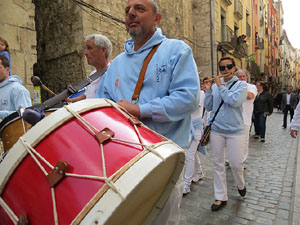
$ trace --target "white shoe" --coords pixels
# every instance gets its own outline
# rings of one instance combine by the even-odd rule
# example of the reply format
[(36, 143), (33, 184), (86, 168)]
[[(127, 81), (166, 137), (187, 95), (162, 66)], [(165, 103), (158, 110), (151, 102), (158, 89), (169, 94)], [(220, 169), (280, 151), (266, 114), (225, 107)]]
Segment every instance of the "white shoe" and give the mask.
[(190, 193), (190, 187), (188, 186), (184, 186), (183, 194), (185, 195), (189, 193)]
[(202, 173), (198, 173), (196, 174), (195, 174), (192, 180), (193, 182), (197, 182), (203, 179), (204, 178), (204, 174)]

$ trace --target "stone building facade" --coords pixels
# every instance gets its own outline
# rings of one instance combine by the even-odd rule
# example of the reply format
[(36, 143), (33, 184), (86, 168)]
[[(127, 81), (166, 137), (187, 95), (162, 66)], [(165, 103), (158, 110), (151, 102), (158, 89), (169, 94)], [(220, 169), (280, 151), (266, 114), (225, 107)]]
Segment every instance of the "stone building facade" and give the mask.
[[(1, 35), (9, 41), (12, 51), (13, 71), (20, 75), (23, 80), (26, 87), (32, 92), (32, 85), (29, 78), (33, 75), (38, 75), (44, 84), (56, 93), (60, 92), (66, 88), (67, 84), (75, 83), (91, 72), (93, 68), (87, 65), (86, 60), (83, 54), (84, 48), (84, 39), (86, 35), (93, 33), (100, 33), (107, 36), (112, 42), (113, 46), (112, 59), (122, 52), (124, 41), (129, 38), (124, 25), (124, 10), (127, 0), (22, 0), (0, 0), (0, 27)], [(201, 53), (204, 51), (210, 52), (209, 17), (209, 0), (180, 0), (176, 1), (170, 0), (158, 0), (158, 4), (163, 17), (159, 25), (162, 29), (164, 34), (169, 38), (174, 38), (183, 40), (192, 47), (198, 66), (210, 68), (210, 60)], [(47, 93), (42, 91), (43, 101), (51, 96)]]
[(0, 0), (0, 36), (4, 38), (8, 42), (10, 50), (11, 59), (12, 67), (11, 65), (12, 74), (16, 74), (21, 78), (23, 83), (30, 91), (32, 94), (33, 88), (30, 79), (33, 73), (33, 64), (37, 62), (36, 49), (36, 43), (35, 20), (35, 6), (31, 0)]

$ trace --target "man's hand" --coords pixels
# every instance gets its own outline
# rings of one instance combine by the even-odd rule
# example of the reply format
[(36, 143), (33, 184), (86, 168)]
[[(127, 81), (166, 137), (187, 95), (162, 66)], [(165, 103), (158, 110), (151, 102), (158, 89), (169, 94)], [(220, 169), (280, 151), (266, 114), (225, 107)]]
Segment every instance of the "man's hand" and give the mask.
[(290, 134), (292, 138), (296, 138), (298, 133), (298, 131), (296, 130), (290, 130)]
[(138, 105), (131, 103), (125, 100), (122, 100), (116, 103), (118, 104), (122, 107), (126, 109), (129, 113), (138, 118), (140, 115), (140, 109)]

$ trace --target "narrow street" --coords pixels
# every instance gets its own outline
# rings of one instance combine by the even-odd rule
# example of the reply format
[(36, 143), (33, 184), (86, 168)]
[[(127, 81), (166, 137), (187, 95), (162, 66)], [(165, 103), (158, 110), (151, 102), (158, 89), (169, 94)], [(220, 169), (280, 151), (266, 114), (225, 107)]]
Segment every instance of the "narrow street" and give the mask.
[(274, 109), (274, 113), (267, 120), (267, 125), (266, 142), (262, 143), (252, 137), (254, 133), (254, 127), (252, 127), (250, 141), (249, 154), (246, 167), (245, 174), (247, 189), (247, 193), (243, 200), (237, 191), (230, 168), (227, 168), (227, 180), (229, 200), (227, 206), (217, 212), (213, 212), (209, 209), (214, 201), (213, 180), (213, 164), (210, 150), (207, 156), (200, 155), (201, 160), (205, 173), (205, 177), (202, 181), (192, 184), (190, 193), (183, 197), (181, 208), (181, 220), (180, 225), (237, 225), (241, 224), (248, 225), (296, 225), (300, 224), (299, 197), (300, 193), (299, 182), (299, 171), (297, 175), (297, 160), (298, 140), (292, 139), (289, 135), (289, 129), (282, 129), (282, 122), (283, 114)]

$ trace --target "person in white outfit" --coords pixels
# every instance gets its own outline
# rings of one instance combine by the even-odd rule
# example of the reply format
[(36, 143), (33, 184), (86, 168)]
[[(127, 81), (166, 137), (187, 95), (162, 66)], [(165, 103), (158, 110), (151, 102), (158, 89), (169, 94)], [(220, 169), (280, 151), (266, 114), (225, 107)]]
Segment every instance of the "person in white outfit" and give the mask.
[[(91, 75), (105, 68), (109, 65), (109, 58), (112, 52), (112, 44), (110, 40), (105, 36), (100, 34), (91, 34), (85, 37), (85, 44), (84, 55), (86, 56), (88, 64), (95, 67), (95, 70), (90, 73), (90, 75)], [(100, 81), (101, 81), (103, 76), (100, 76), (86, 87), (85, 92), (78, 96), (73, 98), (68, 98), (67, 101), (70, 102), (76, 102), (80, 100), (92, 98), (96, 98), (96, 94), (99, 86)]]
[[(208, 124), (208, 119), (210, 115), (210, 111), (207, 111), (204, 107), (202, 116), (203, 120), (203, 127), (207, 126)], [(203, 90), (205, 94), (206, 90), (206, 85), (204, 84), (209, 83), (210, 83), (211, 86), (212, 84), (212, 79), (211, 81), (208, 77), (204, 77), (206, 78), (203, 78), (203, 82), (201, 84), (201, 90)]]
[(239, 193), (243, 198), (246, 193), (246, 188), (244, 178), (243, 154), (244, 138), (244, 125), (242, 111), (243, 111), (242, 106), (247, 97), (247, 86), (246, 82), (240, 81), (238, 79), (234, 74), (236, 70), (235, 63), (233, 59), (229, 57), (224, 57), (219, 62), (219, 68), (222, 75), (226, 75), (223, 79), (218, 76), (214, 76), (215, 83), (212, 87), (209, 83), (206, 84), (207, 90), (205, 96), (205, 108), (211, 112), (209, 119), (209, 123), (211, 124), (210, 145), (214, 166), (214, 183), (215, 201), (211, 206), (211, 210), (215, 211), (219, 210), (227, 204), (228, 197), (227, 192), (226, 172), (225, 163), (225, 148), (227, 148), (229, 161), (233, 175)]
[[(255, 85), (248, 83), (247, 84), (247, 98), (245, 102), (243, 104), (243, 118), (245, 127), (244, 130), (245, 135), (244, 150), (244, 155), (243, 162), (245, 163), (246, 160), (248, 156), (249, 142), (249, 136), (250, 128), (252, 121), (253, 107), (254, 107), (253, 103), (255, 98), (257, 94), (257, 89)], [(249, 72), (245, 69), (238, 69), (235, 73), (239, 80), (247, 82), (250, 76)]]
[(291, 122), (290, 129), (290, 134), (292, 138), (296, 138), (298, 134), (298, 132), (300, 129), (300, 103), (298, 103), (298, 104), (295, 111), (295, 116), (294, 114), (293, 118)]
[(187, 149), (186, 154), (186, 161), (184, 179), (184, 189), (183, 194), (188, 194), (190, 191), (190, 187), (192, 180), (193, 182), (197, 182), (202, 179), (203, 179), (204, 176), (200, 160), (199, 153), (197, 150), (198, 145), (203, 131), (203, 117), (202, 119), (204, 104), (204, 100), (205, 94), (203, 90), (201, 90), (200, 93), (200, 99), (199, 104), (197, 108), (192, 114), (192, 126), (193, 140), (189, 148)]

